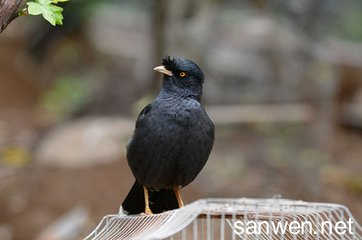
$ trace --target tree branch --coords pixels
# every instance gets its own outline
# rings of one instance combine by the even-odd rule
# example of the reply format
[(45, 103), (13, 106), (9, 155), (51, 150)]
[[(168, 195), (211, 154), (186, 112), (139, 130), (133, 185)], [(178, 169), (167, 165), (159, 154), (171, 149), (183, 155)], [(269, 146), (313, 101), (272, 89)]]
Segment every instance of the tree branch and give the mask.
[(2, 33), (4, 29), (8, 26), (8, 24), (12, 21), (18, 16), (18, 12), (24, 0), (0, 0), (0, 33)]

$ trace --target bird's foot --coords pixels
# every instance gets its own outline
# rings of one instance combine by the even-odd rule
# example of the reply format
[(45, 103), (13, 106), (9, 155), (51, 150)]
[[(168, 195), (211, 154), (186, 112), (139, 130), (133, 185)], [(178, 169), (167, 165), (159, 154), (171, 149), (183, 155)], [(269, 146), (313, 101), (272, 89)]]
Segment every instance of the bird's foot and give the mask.
[(149, 207), (146, 207), (145, 210), (144, 214), (149, 215), (153, 215), (153, 213)]
[(143, 187), (144, 191), (145, 207), (145, 214), (147, 215), (151, 215), (153, 214), (149, 206), (149, 199), (148, 190), (144, 185)]
[(178, 203), (179, 208), (183, 207), (184, 205), (181, 195), (180, 191), (181, 187), (175, 187), (174, 190)]

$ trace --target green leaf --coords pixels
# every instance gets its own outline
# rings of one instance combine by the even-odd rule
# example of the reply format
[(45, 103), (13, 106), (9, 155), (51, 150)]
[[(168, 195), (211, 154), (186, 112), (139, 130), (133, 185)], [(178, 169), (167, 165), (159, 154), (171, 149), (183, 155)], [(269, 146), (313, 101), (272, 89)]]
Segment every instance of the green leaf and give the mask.
[(43, 10), (43, 6), (35, 2), (29, 2), (27, 3), (28, 7), (28, 13), (32, 15), (37, 15), (42, 14)]
[(61, 2), (66, 2), (70, 0), (52, 0), (52, 3), (56, 3), (54, 4)]
[(54, 3), (63, 2), (68, 0), (33, 0), (35, 1), (27, 2), (28, 8), (28, 13), (31, 15), (42, 15), (44, 19), (45, 19), (51, 24), (54, 26), (57, 25), (62, 25), (63, 16), (62, 14), (63, 8), (60, 7), (53, 4)]
[(35, 1), (40, 3), (42, 5), (47, 5), (51, 4), (51, 0), (35, 0)]
[(63, 8), (58, 6), (53, 5), (49, 5), (49, 9), (53, 12), (57, 12), (61, 13), (63, 10)]

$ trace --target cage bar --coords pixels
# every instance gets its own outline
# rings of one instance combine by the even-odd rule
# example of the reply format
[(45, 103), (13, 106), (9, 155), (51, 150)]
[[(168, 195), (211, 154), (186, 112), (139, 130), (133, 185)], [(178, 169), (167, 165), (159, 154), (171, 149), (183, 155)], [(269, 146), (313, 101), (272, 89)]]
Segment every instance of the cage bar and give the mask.
[[(243, 198), (241, 199), (207, 199), (199, 200), (180, 209), (152, 215), (142, 215), (126, 216), (121, 214), (105, 216), (99, 224), (84, 240), (134, 240), (138, 239), (147, 240), (153, 239), (186, 240), (219, 240), (231, 239), (274, 240), (278, 239), (293, 240), (308, 240), (312, 239), (321, 240), (333, 239), (340, 240), (362, 240), (362, 228), (346, 207), (338, 204), (316, 203), (283, 199), (253, 199)], [(276, 226), (281, 223), (290, 223), (294, 221), (301, 224), (307, 222), (311, 223), (310, 229), (306, 229), (297, 234), (288, 228), (284, 231), (276, 231), (266, 226)], [(340, 234), (334, 229), (326, 232), (324, 222), (329, 221), (332, 226), (341, 220), (347, 224), (348, 220), (352, 221), (352, 227), (344, 234)], [(241, 232), (238, 223), (244, 226), (250, 221), (260, 225), (260, 232)]]

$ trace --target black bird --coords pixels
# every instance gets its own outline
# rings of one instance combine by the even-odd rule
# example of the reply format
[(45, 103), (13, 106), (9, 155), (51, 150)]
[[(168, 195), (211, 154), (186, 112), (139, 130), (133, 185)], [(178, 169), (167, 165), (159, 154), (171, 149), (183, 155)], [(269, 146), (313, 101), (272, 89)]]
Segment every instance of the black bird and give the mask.
[(167, 57), (162, 60), (162, 65), (153, 69), (163, 74), (163, 82), (162, 87), (156, 99), (142, 110), (137, 119), (134, 134), (127, 147), (127, 155), (128, 163), (136, 179), (135, 183), (122, 204), (123, 211), (128, 214), (138, 214), (143, 212), (147, 214), (158, 213), (184, 206), (179, 190), (193, 181), (207, 162), (214, 140), (214, 125), (201, 104), (202, 90), (204, 75), (199, 66), (190, 60), (180, 57)]

